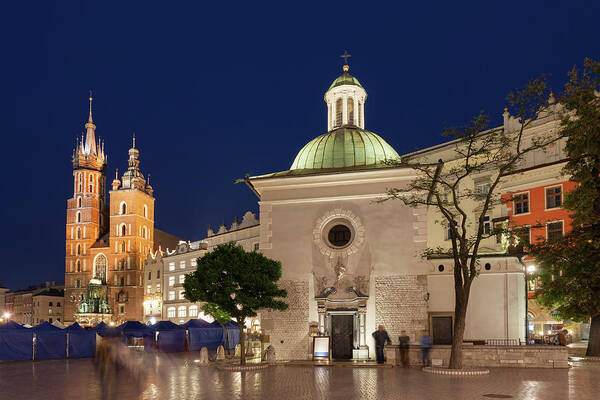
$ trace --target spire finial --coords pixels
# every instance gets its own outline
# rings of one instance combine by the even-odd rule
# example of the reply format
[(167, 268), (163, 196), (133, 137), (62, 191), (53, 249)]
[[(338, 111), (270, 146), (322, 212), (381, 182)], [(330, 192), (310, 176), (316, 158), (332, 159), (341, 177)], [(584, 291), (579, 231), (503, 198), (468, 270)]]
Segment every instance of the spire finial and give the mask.
[(116, 168), (115, 176), (115, 180), (118, 180), (118, 168)]
[(344, 59), (343, 71), (346, 72), (349, 70), (348, 59), (349, 57), (350, 59), (351, 55), (347, 53), (347, 50), (345, 50), (343, 55), (339, 56)]
[(135, 148), (135, 143), (136, 139), (135, 137), (135, 133), (134, 131), (132, 139), (133, 143), (132, 149), (133, 148)]
[(88, 122), (91, 123), (93, 122), (92, 115), (92, 100), (93, 102), (92, 90), (89, 90), (89, 115)]
[(151, 176), (149, 172), (147, 175), (147, 185), (150, 185), (150, 176)]

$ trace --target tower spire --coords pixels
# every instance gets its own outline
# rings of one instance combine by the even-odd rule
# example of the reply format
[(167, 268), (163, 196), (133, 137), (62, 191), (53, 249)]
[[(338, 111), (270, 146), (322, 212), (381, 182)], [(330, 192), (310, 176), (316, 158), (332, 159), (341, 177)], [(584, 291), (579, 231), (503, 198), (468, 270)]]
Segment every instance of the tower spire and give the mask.
[(88, 121), (85, 125), (87, 131), (86, 133), (86, 137), (84, 150), (84, 154), (97, 155), (97, 147), (95, 137), (95, 129), (96, 127), (93, 122), (92, 115), (92, 103), (93, 99), (92, 95), (92, 91), (90, 89), (89, 102), (89, 114)]

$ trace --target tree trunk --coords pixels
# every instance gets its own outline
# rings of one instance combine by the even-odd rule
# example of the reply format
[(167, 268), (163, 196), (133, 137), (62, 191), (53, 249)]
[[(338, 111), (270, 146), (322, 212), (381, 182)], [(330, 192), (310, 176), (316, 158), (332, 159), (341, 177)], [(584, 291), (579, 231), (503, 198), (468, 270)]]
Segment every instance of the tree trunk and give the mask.
[(591, 323), (589, 336), (588, 345), (586, 353), (586, 356), (600, 356), (600, 314), (599, 314), (591, 318)]
[(229, 350), (228, 333), (225, 325), (223, 324), (221, 324), (222, 327), (224, 332), (225, 344), (225, 348), (226, 354), (230, 354)]
[(463, 365), (463, 342), (466, 319), (466, 312), (468, 300), (468, 296), (464, 296), (460, 291), (456, 290), (455, 297), (455, 315), (452, 339), (451, 353), (449, 363), (449, 369), (462, 369)]
[(240, 346), (241, 351), (240, 358), (240, 365), (244, 365), (246, 364), (246, 360), (245, 339), (244, 325), (238, 323), (238, 327), (240, 331), (240, 342), (241, 348)]

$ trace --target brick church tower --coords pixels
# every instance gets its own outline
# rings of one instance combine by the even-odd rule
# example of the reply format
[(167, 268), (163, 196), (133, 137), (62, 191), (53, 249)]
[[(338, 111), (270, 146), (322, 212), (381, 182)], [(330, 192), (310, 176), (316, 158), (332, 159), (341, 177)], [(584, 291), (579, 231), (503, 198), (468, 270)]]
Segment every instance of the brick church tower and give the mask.
[(66, 321), (73, 321), (73, 315), (77, 310), (77, 304), (87, 293), (87, 285), (92, 277), (93, 259), (91, 248), (106, 231), (108, 226), (108, 206), (106, 202), (106, 176), (107, 158), (104, 153), (104, 144), (95, 139), (95, 128), (92, 116), (92, 97), (90, 93), (89, 102), (89, 113), (88, 120), (85, 126), (87, 134), (78, 141), (73, 153), (73, 197), (67, 200), (65, 286), (65, 305), (64, 316)]
[(135, 135), (132, 148), (128, 150), (129, 157), (127, 170), (119, 181), (118, 174), (113, 181), (110, 193), (110, 248), (114, 253), (114, 269), (109, 289), (109, 295), (115, 316), (119, 321), (126, 320), (142, 320), (144, 295), (143, 262), (153, 249), (154, 231), (154, 204), (153, 189), (145, 179), (139, 168), (139, 151), (135, 146)]
[(129, 152), (128, 167), (120, 181), (117, 175), (113, 181), (108, 203), (106, 196), (106, 175), (107, 163), (103, 143), (96, 141), (94, 124), (92, 118), (92, 98), (90, 94), (90, 108), (85, 137), (78, 141), (73, 156), (73, 197), (67, 200), (65, 287), (65, 323), (76, 321), (85, 325), (92, 325), (101, 322), (119, 324), (128, 320), (142, 320), (144, 292), (143, 287), (144, 261), (149, 253), (153, 251), (155, 235), (154, 222), (154, 204), (153, 189), (144, 177), (139, 167), (139, 151), (135, 146), (135, 136)]

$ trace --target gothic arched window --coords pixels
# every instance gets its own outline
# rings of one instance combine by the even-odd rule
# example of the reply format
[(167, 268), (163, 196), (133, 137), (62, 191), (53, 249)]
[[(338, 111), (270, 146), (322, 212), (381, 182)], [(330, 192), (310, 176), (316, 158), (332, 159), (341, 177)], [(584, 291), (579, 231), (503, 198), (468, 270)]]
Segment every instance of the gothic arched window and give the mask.
[(94, 262), (94, 277), (104, 282), (106, 281), (107, 263), (107, 259), (103, 254), (99, 254), (96, 258)]
[(77, 230), (77, 239), (81, 239), (81, 228), (78, 227)]
[(126, 250), (126, 245), (124, 240), (122, 243), (122, 252), (125, 252)]
[(123, 224), (121, 226), (121, 236), (126, 236), (127, 232), (126, 226), (127, 225)]
[(127, 204), (124, 202), (122, 202), (120, 207), (121, 209), (120, 208), (120, 213), (123, 215), (127, 214)]
[(76, 217), (76, 222), (79, 223), (81, 222), (81, 212), (77, 212)]
[(80, 260), (77, 260), (76, 265), (77, 265), (76, 270), (77, 268), (77, 272), (81, 272), (81, 264)]
[(77, 255), (81, 255), (81, 246), (79, 243), (77, 246)]
[(143, 215), (146, 219), (148, 216), (148, 209), (146, 205), (144, 205), (143, 208)]
[(80, 197), (78, 197), (77, 203), (77, 207), (80, 208), (82, 207), (82, 198)]

